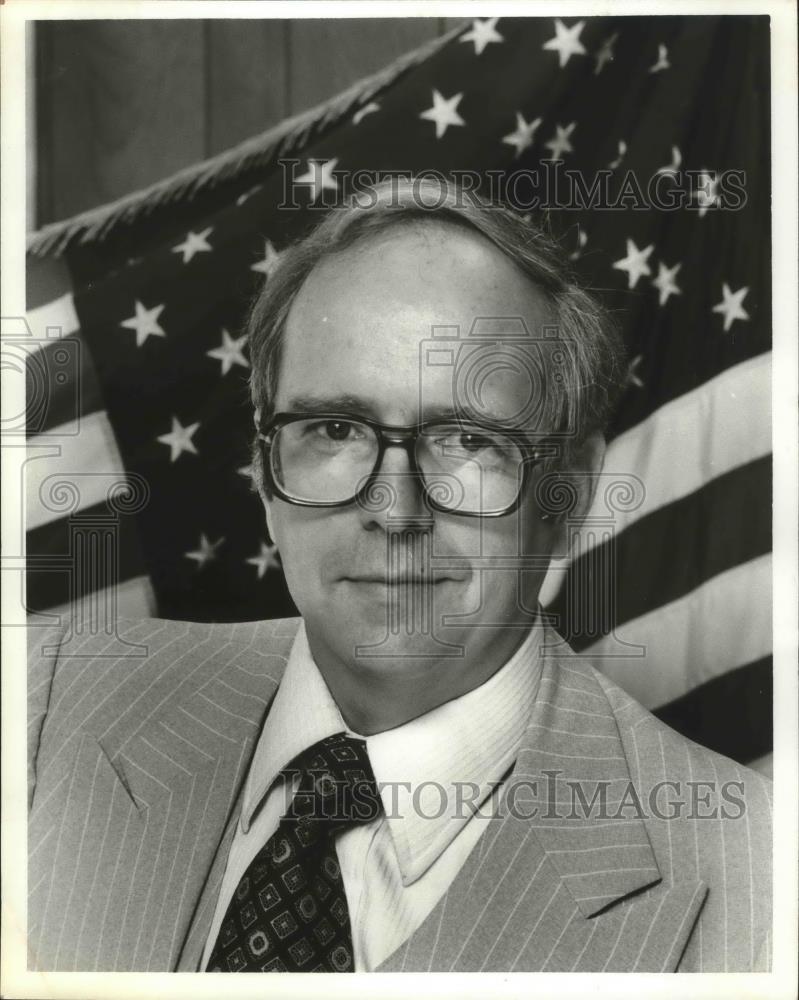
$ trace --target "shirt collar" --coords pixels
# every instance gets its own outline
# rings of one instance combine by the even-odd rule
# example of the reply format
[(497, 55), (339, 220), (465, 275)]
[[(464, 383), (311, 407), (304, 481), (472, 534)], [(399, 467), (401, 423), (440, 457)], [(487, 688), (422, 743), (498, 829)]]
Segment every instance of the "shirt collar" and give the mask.
[(254, 813), (280, 772), (302, 751), (322, 739), (343, 731), (353, 735), (346, 725), (313, 659), (308, 643), (303, 621), (301, 621), (279, 686), (260, 737), (246, 785), (240, 822), (244, 833), (248, 832)]
[[(404, 886), (413, 883), (435, 862), (514, 763), (535, 701), (543, 662), (540, 656), (541, 628), (533, 627), (512, 657), (483, 684), (464, 695), (394, 729), (365, 738), (370, 759), (383, 800), (386, 817)], [(349, 730), (311, 654), (305, 630), (301, 622), (282, 679), (257, 746), (246, 786), (240, 823), (244, 833), (248, 832), (254, 813), (282, 769), (301, 752), (319, 740), (342, 731), (358, 736)]]
[(541, 630), (534, 626), (513, 656), (483, 684), (464, 695), (396, 728), (367, 738), (370, 761), (382, 791), (385, 810), (404, 885), (414, 882), (436, 861), (502, 779), (516, 759), (533, 707), (543, 664), (540, 656)]

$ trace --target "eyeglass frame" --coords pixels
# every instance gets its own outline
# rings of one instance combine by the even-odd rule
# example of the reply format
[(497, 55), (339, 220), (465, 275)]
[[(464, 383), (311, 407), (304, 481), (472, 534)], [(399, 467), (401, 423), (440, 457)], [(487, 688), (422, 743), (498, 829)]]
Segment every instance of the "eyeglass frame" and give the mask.
[[(424, 501), (434, 511), (466, 517), (501, 517), (517, 511), (526, 490), (531, 470), (549, 456), (540, 454), (539, 447), (533, 446), (523, 432), (488, 422), (471, 419), (467, 420), (456, 417), (426, 421), (406, 426), (385, 424), (357, 414), (331, 411), (317, 411), (298, 413), (280, 412), (273, 415), (262, 428), (258, 425), (256, 438), (260, 449), (263, 474), (269, 490), (282, 500), (295, 506), (315, 508), (339, 508), (348, 506), (364, 495), (379, 474), (387, 447), (396, 446), (405, 449), (411, 471), (421, 482)], [(423, 473), (416, 459), (415, 448), (420, 436), (431, 428), (449, 425), (453, 423), (501, 434), (512, 439), (522, 453), (522, 471), (516, 496), (513, 502), (501, 510), (488, 512), (460, 511), (438, 504), (431, 496)], [(367, 426), (375, 433), (378, 449), (374, 469), (365, 477), (363, 486), (350, 498), (340, 501), (315, 501), (301, 500), (287, 494), (276, 482), (271, 467), (271, 441), (268, 436), (288, 424), (310, 419), (347, 421)]]

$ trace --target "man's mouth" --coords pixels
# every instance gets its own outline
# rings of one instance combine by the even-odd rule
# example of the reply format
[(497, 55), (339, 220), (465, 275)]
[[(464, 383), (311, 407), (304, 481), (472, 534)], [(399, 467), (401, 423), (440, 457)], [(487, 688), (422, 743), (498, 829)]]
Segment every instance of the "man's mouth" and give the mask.
[(396, 576), (391, 576), (384, 574), (378, 575), (354, 575), (342, 577), (343, 582), (362, 584), (382, 585), (393, 587), (435, 585), (448, 582), (461, 582), (463, 578), (458, 578), (451, 576), (429, 575), (420, 575), (410, 576), (406, 575)]

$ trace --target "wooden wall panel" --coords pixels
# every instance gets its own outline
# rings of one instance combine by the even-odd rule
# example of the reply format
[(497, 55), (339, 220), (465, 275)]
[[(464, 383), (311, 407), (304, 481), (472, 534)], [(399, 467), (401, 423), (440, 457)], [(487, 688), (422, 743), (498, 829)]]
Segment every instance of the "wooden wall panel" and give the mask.
[(147, 185), (205, 156), (204, 90), (205, 82), (201, 22), (113, 21), (71, 22), (38, 25), (50, 37), (46, 46), (50, 62), (41, 68), (40, 82), (46, 91), (43, 114), (49, 118), (51, 176), (50, 214), (59, 219)]
[(276, 20), (223, 20), (206, 22), (208, 69), (207, 83), (209, 108), (207, 149), (208, 155), (224, 150), (276, 124), (290, 113), (288, 98), (288, 56), (290, 21)]
[(290, 47), (290, 98), (293, 113), (327, 99), (368, 73), (375, 72), (401, 54), (411, 50), (424, 41), (439, 35), (439, 19), (435, 18), (349, 19), (296, 20), (291, 24)]
[(422, 43), (460, 23), (460, 19), (426, 18), (360, 19), (49, 21), (35, 24), (36, 128), (36, 226), (64, 218), (135, 191), (266, 129), (288, 115), (317, 104)]

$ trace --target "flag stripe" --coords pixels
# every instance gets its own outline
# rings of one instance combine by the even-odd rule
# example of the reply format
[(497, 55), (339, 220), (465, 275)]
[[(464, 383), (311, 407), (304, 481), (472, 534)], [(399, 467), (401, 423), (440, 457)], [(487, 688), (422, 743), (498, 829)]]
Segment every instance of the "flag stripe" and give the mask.
[(106, 407), (90, 351), (80, 334), (69, 338), (47, 343), (31, 354), (27, 363), (27, 407), (28, 419), (27, 432), (29, 439), (41, 434), (60, 436), (60, 427), (86, 415), (97, 413)]
[[(584, 284), (598, 290), (621, 330), (632, 364), (612, 422), (607, 460), (573, 566), (554, 564), (540, 599), (545, 606), (577, 612), (563, 630), (599, 664), (647, 704), (664, 705), (700, 689), (727, 671), (757, 663), (767, 671), (771, 642), (768, 567), (771, 433), (769, 179), (768, 36), (767, 20), (696, 18), (663, 26), (645, 18), (581, 21), (583, 58), (559, 58), (551, 49), (553, 18), (501, 18), (497, 45), (446, 44), (376, 93), (372, 113), (297, 135), (295, 181), (286, 209), (287, 173), (268, 158), (249, 173), (220, 173), (211, 189), (180, 188), (176, 202), (151, 192), (136, 200), (135, 221), (125, 207), (95, 212), (89, 239), (69, 242), (76, 220), (34, 242), (39, 251), (69, 249), (65, 260), (31, 260), (28, 305), (37, 338), (53, 325), (79, 340), (78, 399), (57, 387), (57, 340), (38, 352), (38, 371), (51, 393), (30, 432), (46, 445), (63, 425), (108, 411), (99, 446), (88, 446), (89, 471), (128, 470), (150, 486), (150, 501), (137, 517), (123, 517), (121, 529), (138, 536), (161, 616), (224, 622), (293, 612), (281, 572), (261, 573), (255, 558), (263, 542), (263, 511), (241, 472), (248, 463), (252, 421), (246, 393), (247, 359), (238, 350), (247, 301), (279, 254), (331, 205), (354, 192), (355, 171), (474, 171), (487, 197), (504, 197), (535, 226), (541, 221), (566, 248)], [(634, 180), (660, 176), (671, 158), (684, 175), (669, 182), (692, 203), (659, 211), (651, 188), (638, 200), (580, 206), (566, 174), (589, 180), (602, 172), (611, 202)], [(75, 478), (90, 512), (104, 499), (105, 486), (76, 478), (84, 466), (83, 429), (52, 467)], [(733, 168), (746, 175), (745, 198), (736, 208), (722, 184), (722, 207), (697, 197), (697, 171), (709, 182)], [(111, 424), (119, 448), (110, 464), (97, 460)], [(646, 657), (629, 659), (614, 632), (646, 647)], [(458, 104), (458, 125), (435, 116), (441, 100)], [(658, 46), (667, 44), (674, 66), (652, 69)], [(33, 536), (58, 523), (39, 509)], [(33, 499), (47, 474), (31, 468)], [(220, 164), (213, 161), (194, 170), (210, 179)], [(641, 503), (626, 503), (628, 486), (640, 487)], [(612, 58), (599, 59), (612, 34)], [(548, 166), (561, 159), (560, 183)], [(551, 195), (564, 209), (543, 207)], [(516, 185), (521, 173), (538, 181)]]
[(124, 476), (124, 467), (107, 414), (102, 410), (55, 428), (46, 439), (60, 447), (60, 455), (37, 460), (33, 458), (26, 463), (26, 495), (27, 527), (31, 531), (63, 518), (64, 512), (54, 496), (49, 507), (41, 498), (57, 488), (57, 483), (67, 482), (78, 493), (77, 511), (103, 502), (112, 483), (118, 483)]
[[(630, 484), (642, 501), (631, 510), (612, 510), (614, 528), (617, 538), (633, 525), (736, 468), (763, 458), (771, 452), (770, 406), (771, 388), (771, 352), (759, 355), (724, 372), (696, 390), (679, 397), (609, 443), (597, 493), (584, 528), (575, 536), (574, 549), (584, 555), (602, 540), (591, 523), (609, 517), (605, 499), (611, 484)], [(572, 560), (555, 559), (542, 586), (540, 600), (547, 607), (563, 600), (562, 588)], [(771, 478), (760, 483), (754, 502), (762, 517), (770, 516), (770, 499), (764, 491)], [(747, 510), (753, 509), (749, 500)]]
[(773, 691), (772, 658), (768, 656), (736, 668), (701, 684), (686, 694), (655, 710), (654, 714), (667, 724), (678, 729), (687, 737), (729, 757), (748, 763), (767, 754), (772, 746), (772, 699)]
[[(591, 643), (598, 634), (606, 634), (621, 624), (656, 610), (659, 606), (677, 600), (719, 574), (772, 551), (771, 512), (763, 497), (768, 495), (772, 466), (770, 455), (718, 477), (693, 494), (656, 511), (576, 558), (566, 571), (564, 584), (548, 609), (561, 616), (559, 629), (578, 651)], [(635, 588), (623, 585), (635, 578)]]
[[(41, 611), (66, 604), (87, 594), (105, 589), (110, 585), (109, 574), (114, 573), (118, 585), (143, 575), (145, 571), (136, 533), (127, 523), (127, 517), (115, 516), (103, 502), (83, 509), (78, 517), (64, 517), (29, 531), (27, 537), (27, 606), (29, 611)], [(116, 556), (111, 555), (109, 535), (115, 538)], [(71, 536), (80, 536), (74, 542), (70, 544)]]
[[(116, 605), (115, 612), (118, 617), (132, 620), (153, 617), (156, 612), (156, 600), (149, 576), (142, 575), (119, 583), (116, 588)], [(97, 611), (98, 603), (108, 600), (108, 588), (91, 594), (87, 594), (79, 601), (65, 603), (47, 610), (47, 615), (59, 615), (69, 618), (74, 617), (75, 622), (90, 621), (98, 622), (102, 620)]]
[[(741, 665), (759, 660), (772, 654), (771, 606), (772, 562), (770, 555), (766, 555), (717, 576), (686, 596), (621, 626), (616, 634), (605, 636), (581, 652), (603, 672), (648, 708), (664, 705), (705, 682)], [(630, 646), (644, 647), (642, 655)], [(734, 628), (733, 623), (746, 623)]]
[(64, 338), (79, 331), (80, 325), (72, 292), (68, 292), (56, 299), (50, 301), (36, 308), (30, 309), (27, 314), (27, 320), (36, 338)]
[[(707, 482), (739, 466), (769, 454), (771, 450), (770, 404), (771, 394), (771, 355), (768, 351), (725, 371), (697, 389), (667, 403), (646, 420), (613, 440), (608, 447), (603, 473), (622, 481), (633, 474), (644, 484), (645, 496), (642, 505), (633, 511), (613, 513), (617, 532), (654, 511), (697, 490)], [(606, 516), (601, 492), (597, 497), (590, 516)], [(583, 552), (590, 544), (587, 538)]]

